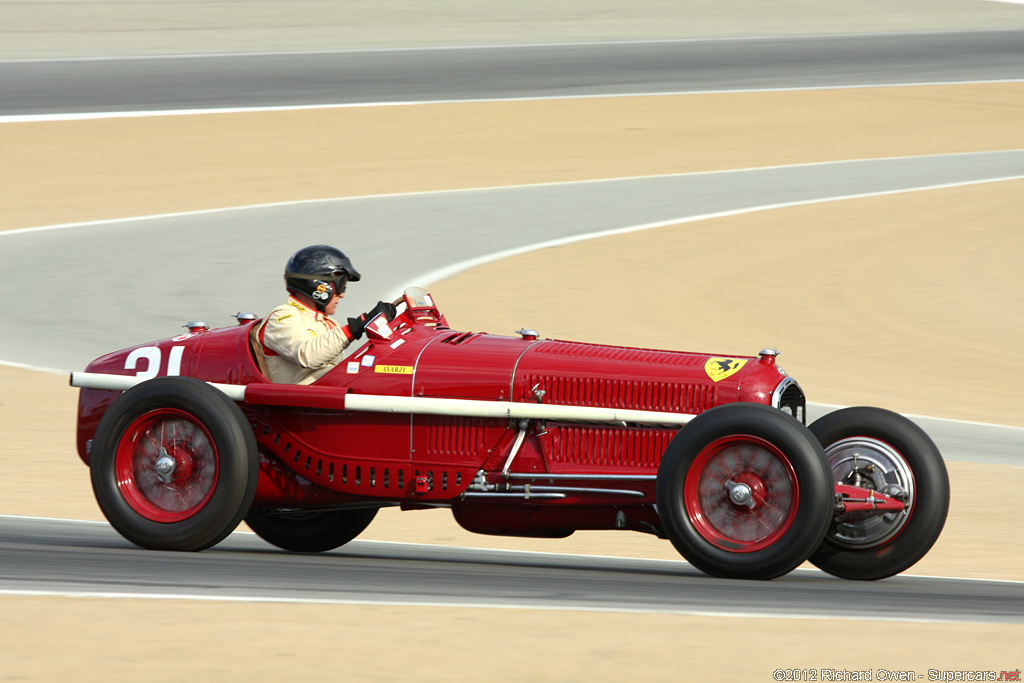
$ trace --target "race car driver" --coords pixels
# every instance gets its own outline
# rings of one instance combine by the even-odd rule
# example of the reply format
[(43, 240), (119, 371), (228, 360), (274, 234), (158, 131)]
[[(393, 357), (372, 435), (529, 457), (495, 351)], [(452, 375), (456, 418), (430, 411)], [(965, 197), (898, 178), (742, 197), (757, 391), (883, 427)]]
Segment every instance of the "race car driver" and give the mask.
[(344, 295), (347, 283), (360, 281), (360, 276), (344, 253), (333, 247), (325, 245), (312, 245), (299, 250), (287, 262), (284, 275), (286, 288), (290, 295), (286, 303), (274, 309), (260, 326), (254, 329), (255, 346), (262, 353), (268, 379), (276, 383), (308, 384), (323, 376), (339, 362), (342, 353), (351, 343), (362, 336), (366, 323), (382, 312), (390, 322), (397, 312), (393, 304), (380, 302), (370, 311), (356, 318), (347, 318), (347, 325), (341, 326), (331, 318)]

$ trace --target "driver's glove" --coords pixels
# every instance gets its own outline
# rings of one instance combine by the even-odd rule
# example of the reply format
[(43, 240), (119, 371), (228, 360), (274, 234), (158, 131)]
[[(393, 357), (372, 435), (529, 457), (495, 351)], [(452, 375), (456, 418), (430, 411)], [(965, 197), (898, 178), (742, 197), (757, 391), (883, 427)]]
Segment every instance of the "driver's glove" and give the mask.
[(365, 315), (367, 320), (370, 320), (378, 314), (383, 313), (385, 316), (388, 322), (393, 321), (397, 315), (397, 309), (395, 305), (389, 302), (379, 301), (373, 309)]
[(348, 328), (353, 340), (359, 339), (364, 332), (366, 323), (373, 319), (382, 312), (390, 323), (397, 315), (397, 309), (395, 305), (389, 302), (379, 301), (374, 308), (356, 318), (347, 318)]

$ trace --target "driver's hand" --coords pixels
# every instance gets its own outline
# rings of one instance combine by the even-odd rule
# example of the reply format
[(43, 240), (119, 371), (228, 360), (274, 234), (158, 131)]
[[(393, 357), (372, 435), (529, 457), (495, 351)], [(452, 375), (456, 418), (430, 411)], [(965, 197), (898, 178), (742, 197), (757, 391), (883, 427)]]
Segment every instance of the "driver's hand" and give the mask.
[(349, 333), (353, 341), (358, 340), (362, 335), (365, 329), (365, 325), (366, 321), (359, 318), (347, 318), (347, 325)]
[(397, 307), (392, 303), (379, 301), (374, 308), (356, 318), (347, 318), (349, 331), (352, 336), (353, 340), (359, 339), (364, 332), (366, 323), (378, 315), (383, 313), (389, 322), (393, 321), (397, 314)]
[(397, 315), (397, 308), (394, 303), (379, 301), (374, 308), (363, 316), (364, 321), (369, 321), (377, 315), (383, 313), (388, 321), (389, 322), (393, 321)]

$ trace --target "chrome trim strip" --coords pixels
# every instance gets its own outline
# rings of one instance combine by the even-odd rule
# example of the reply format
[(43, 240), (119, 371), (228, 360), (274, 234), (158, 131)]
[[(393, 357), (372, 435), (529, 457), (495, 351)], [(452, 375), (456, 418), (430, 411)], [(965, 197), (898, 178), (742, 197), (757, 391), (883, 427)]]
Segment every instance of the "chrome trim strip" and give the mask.
[(568, 494), (586, 493), (589, 494), (603, 494), (624, 495), (644, 498), (648, 495), (640, 491), (624, 489), (589, 488), (579, 487), (540, 486), (526, 485), (521, 487), (517, 486), (510, 487), (513, 492), (522, 490), (527, 491), (533, 496), (534, 492), (545, 493), (562, 492)]
[(475, 492), (468, 491), (463, 493), (463, 498), (485, 498), (508, 499), (563, 499), (567, 497), (566, 494), (558, 493), (539, 493), (535, 495), (529, 495), (524, 492), (520, 493)]
[(415, 379), (421, 359), (427, 348), (438, 342), (444, 335), (442, 334), (436, 334), (433, 338), (429, 339), (426, 344), (423, 345), (417, 355), (413, 367), (414, 369), (412, 377), (412, 387), (410, 396), (415, 396)]
[(772, 407), (778, 409), (780, 408), (782, 394), (793, 385), (795, 385), (799, 388), (797, 381), (792, 377), (785, 377), (776, 388), (773, 392), (772, 397)]
[(600, 474), (563, 474), (541, 473), (532, 474), (528, 473), (510, 473), (507, 478), (512, 479), (549, 480), (598, 480), (621, 481), (656, 481), (656, 475), (622, 475)]
[(519, 364), (525, 355), (538, 344), (543, 344), (548, 342), (549, 340), (537, 339), (531, 341), (523, 350), (516, 359), (514, 364), (509, 382), (509, 400), (512, 400), (514, 396), (516, 378)]

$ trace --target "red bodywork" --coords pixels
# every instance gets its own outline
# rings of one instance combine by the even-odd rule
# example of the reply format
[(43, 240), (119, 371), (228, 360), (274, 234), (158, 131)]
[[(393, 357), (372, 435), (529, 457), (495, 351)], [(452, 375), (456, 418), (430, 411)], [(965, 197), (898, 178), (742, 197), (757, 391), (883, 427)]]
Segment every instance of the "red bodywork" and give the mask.
[[(525, 330), (518, 338), (451, 330), (428, 296), (416, 301), (406, 296), (407, 309), (391, 323), (390, 337), (374, 334), (314, 385), (260, 391), (268, 382), (260, 370), (250, 342), (250, 329), (260, 321), (207, 331), (203, 330), (110, 354), (91, 363), (87, 372), (148, 377), (179, 374), (217, 383), (249, 385), (243, 409), (259, 443), (261, 471), (254, 507), (293, 508), (375, 504), (413, 507), (449, 506), (462, 527), (482, 533), (558, 537), (579, 529), (626, 528), (649, 531), (661, 528), (655, 504), (655, 480), (661, 456), (679, 427), (630, 424), (602, 424), (346, 411), (345, 397), (352, 394), (447, 398), (614, 408), (694, 414), (724, 403), (743, 401), (777, 406), (803, 418), (804, 398), (798, 386), (776, 364), (773, 352), (754, 357), (726, 357), (540, 339)], [(88, 464), (91, 440), (103, 413), (120, 392), (84, 388), (81, 392), (77, 437), (79, 454)]]

